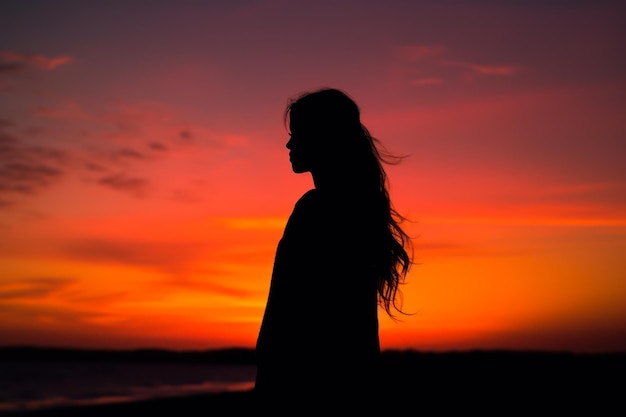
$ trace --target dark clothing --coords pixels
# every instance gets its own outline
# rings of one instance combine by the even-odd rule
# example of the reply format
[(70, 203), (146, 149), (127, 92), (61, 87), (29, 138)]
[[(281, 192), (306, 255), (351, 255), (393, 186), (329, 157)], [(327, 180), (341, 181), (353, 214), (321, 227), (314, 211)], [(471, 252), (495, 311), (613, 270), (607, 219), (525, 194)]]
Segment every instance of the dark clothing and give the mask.
[(381, 263), (376, 254), (381, 253), (378, 226), (371, 222), (373, 209), (365, 200), (353, 194), (331, 192), (314, 189), (308, 192), (296, 203), (277, 248), (267, 304), (256, 345), (257, 371), (255, 391), (261, 401), (274, 409), (294, 403), (299, 408), (358, 407), (374, 399), (380, 348), (378, 332), (377, 276)]

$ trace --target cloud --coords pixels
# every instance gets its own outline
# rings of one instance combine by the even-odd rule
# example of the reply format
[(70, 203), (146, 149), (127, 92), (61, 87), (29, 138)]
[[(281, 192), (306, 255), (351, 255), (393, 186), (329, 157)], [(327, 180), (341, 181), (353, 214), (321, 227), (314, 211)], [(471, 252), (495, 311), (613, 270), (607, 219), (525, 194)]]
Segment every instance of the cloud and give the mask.
[(119, 173), (117, 174), (109, 175), (101, 178), (98, 180), (98, 184), (111, 188), (111, 189), (123, 191), (131, 193), (134, 197), (141, 197), (145, 196), (150, 186), (150, 182), (147, 178), (131, 177), (124, 173)]
[[(183, 161), (202, 157), (209, 161), (233, 148), (240, 148), (248, 145), (240, 139), (233, 140), (234, 135), (220, 134), (193, 120), (164, 104), (152, 102), (110, 104), (94, 109), (74, 100), (51, 100), (44, 104), (37, 97), (33, 97), (34, 103), (30, 104), (23, 115), (11, 119), (0, 117), (0, 202), (0, 210), (14, 209), (18, 197), (23, 200), (44, 190), (63, 180), (69, 184), (78, 179), (82, 184), (124, 193), (133, 197), (147, 197), (171, 195), (173, 190), (187, 190), (183, 192), (175, 191), (174, 200), (186, 203), (198, 201), (197, 187), (192, 181), (197, 172)], [(163, 179), (162, 172), (176, 169), (177, 175)], [(63, 148), (58, 147), (52, 143), (62, 144)]]
[(17, 280), (11, 280), (7, 282), (0, 282), (0, 299), (10, 299), (37, 298), (43, 298), (67, 288), (77, 281), (71, 278), (43, 277), (36, 277)]
[(144, 157), (141, 153), (133, 149), (129, 148), (124, 148), (114, 151), (114, 152), (113, 156), (114, 160), (122, 160), (127, 158), (136, 159), (143, 159)]
[(181, 131), (180, 130), (179, 136), (181, 139), (190, 140), (193, 138), (193, 134), (190, 130), (186, 129), (185, 129)]
[(494, 245), (470, 243), (463, 243), (447, 241), (438, 241), (422, 242), (419, 238), (415, 242), (415, 247), (418, 264), (423, 259), (469, 257), (473, 258), (484, 257), (504, 257), (530, 253), (532, 250), (524, 247), (512, 245), (505, 246), (501, 245), (498, 246)]
[[(145, 270), (157, 271), (170, 278), (178, 280), (190, 279), (199, 274), (206, 277), (229, 275), (234, 268), (239, 268), (244, 259), (248, 266), (252, 264), (261, 264), (271, 257), (274, 249), (273, 245), (259, 247), (253, 244), (240, 244), (235, 250), (227, 245), (223, 237), (213, 237), (209, 235), (199, 240), (190, 239), (172, 240), (96, 238), (83, 238), (60, 241), (54, 248), (43, 248), (65, 259), (96, 264), (122, 265)], [(238, 238), (233, 240), (239, 242)]]
[(80, 105), (74, 101), (67, 100), (56, 105), (35, 105), (34, 108), (33, 115), (37, 118), (41, 118), (53, 120), (59, 120), (69, 122), (96, 122), (97, 120), (94, 115), (89, 112)]
[(27, 66), (34, 66), (41, 69), (48, 70), (53, 70), (62, 65), (70, 63), (73, 59), (69, 56), (64, 55), (55, 57), (47, 57), (43, 55), (28, 55), (6, 50), (0, 50), (0, 60), (5, 62), (0, 65), (0, 73), (7, 68), (12, 69), (12, 71), (19, 71)]
[[(159, 154), (163, 156), (163, 151), (167, 150), (179, 152), (194, 149), (220, 150), (228, 146), (242, 146), (241, 142), (232, 142), (229, 134), (216, 132), (206, 127), (203, 122), (198, 123), (165, 104), (157, 102), (118, 103), (107, 105), (102, 109), (94, 110), (72, 100), (65, 100), (52, 105), (34, 105), (35, 110), (32, 114), (41, 123), (46, 123), (53, 129), (62, 130), (73, 138), (79, 138), (82, 143), (88, 144), (90, 149), (112, 152), (118, 156), (143, 158), (148, 159), (152, 155)], [(149, 152), (142, 154), (143, 148)]]
[(247, 298), (252, 295), (256, 295), (258, 291), (239, 288), (218, 284), (204, 280), (177, 279), (175, 280), (169, 280), (163, 283), (169, 287), (173, 287), (182, 288), (189, 291), (198, 292), (204, 292), (221, 295), (234, 298)]
[(59, 149), (37, 146), (29, 146), (21, 144), (16, 138), (6, 133), (0, 132), (0, 195), (10, 193), (27, 194), (33, 194), (52, 185), (63, 176), (64, 171), (61, 167), (66, 159), (66, 153)]
[(160, 151), (164, 151), (168, 149), (168, 147), (159, 142), (153, 142), (148, 145), (151, 150)]
[(0, 168), (0, 177), (2, 177), (4, 182), (0, 184), (0, 192), (3, 191), (17, 192), (25, 194), (33, 194), (36, 189), (47, 187), (61, 175), (62, 171), (56, 168), (40, 164), (32, 165), (21, 163), (7, 163)]
[(103, 172), (107, 171), (107, 168), (97, 163), (96, 163), (88, 161), (84, 163), (84, 168), (89, 171), (94, 172)]
[[(212, 292), (217, 291), (230, 294), (235, 290), (227, 290), (219, 284), (211, 284), (211, 277), (228, 275), (232, 272), (230, 265), (240, 261), (238, 256), (226, 252), (222, 241), (159, 241), (137, 240), (121, 240), (102, 238), (98, 239), (76, 239), (60, 243), (55, 249), (62, 255), (71, 259), (89, 263), (102, 264), (123, 265), (143, 270), (156, 271), (162, 274), (163, 278), (157, 285), (167, 287), (189, 287), (193, 289), (201, 289)], [(198, 279), (199, 274), (204, 278)]]
[(93, 262), (93, 261), (128, 265), (138, 267), (150, 267), (160, 270), (175, 273), (187, 270), (186, 265), (195, 259), (201, 257), (201, 253), (206, 250), (206, 244), (191, 242), (160, 242), (138, 241), (124, 241), (105, 239), (80, 239), (67, 242), (59, 248), (73, 259)]
[(7, 64), (0, 64), (0, 74), (11, 74), (19, 72), (23, 69), (23, 65), (15, 63), (11, 63)]
[(472, 72), (477, 74), (486, 75), (507, 76), (519, 74), (521, 71), (521, 69), (517, 67), (509, 65), (480, 65), (469, 63), (464, 62), (448, 61), (440, 61), (440, 64), (450, 66), (468, 69)]
[(73, 292), (66, 292), (63, 298), (73, 304), (79, 304), (92, 305), (96, 304), (100, 306), (108, 305), (125, 299), (128, 293), (123, 291), (111, 292), (107, 293), (98, 291), (97, 293)]
[(414, 45), (399, 46), (392, 48), (392, 55), (396, 57), (396, 65), (400, 65), (396, 72), (408, 78), (408, 83), (413, 86), (428, 86), (439, 85), (452, 80), (469, 82), (473, 80), (475, 75), (490, 76), (513, 76), (521, 73), (522, 69), (514, 65), (486, 64), (480, 64), (444, 58), (450, 55), (447, 48), (442, 45), (426, 45), (418, 44)]

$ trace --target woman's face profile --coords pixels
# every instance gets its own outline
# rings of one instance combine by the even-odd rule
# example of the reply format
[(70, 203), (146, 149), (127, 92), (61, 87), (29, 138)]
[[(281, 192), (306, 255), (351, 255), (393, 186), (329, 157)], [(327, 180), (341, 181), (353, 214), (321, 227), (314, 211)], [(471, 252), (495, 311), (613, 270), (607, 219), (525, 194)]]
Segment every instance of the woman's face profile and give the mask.
[(312, 154), (309, 143), (311, 139), (302, 134), (292, 132), (286, 146), (289, 150), (289, 159), (292, 166), (292, 170), (296, 173), (310, 172), (312, 167), (311, 154)]
[(302, 126), (296, 123), (291, 119), (289, 128), (290, 132), (289, 134), (290, 138), (285, 146), (289, 149), (289, 159), (292, 166), (292, 170), (296, 173), (301, 173), (313, 171), (316, 161), (320, 158), (317, 158), (316, 139), (308, 129), (303, 129)]

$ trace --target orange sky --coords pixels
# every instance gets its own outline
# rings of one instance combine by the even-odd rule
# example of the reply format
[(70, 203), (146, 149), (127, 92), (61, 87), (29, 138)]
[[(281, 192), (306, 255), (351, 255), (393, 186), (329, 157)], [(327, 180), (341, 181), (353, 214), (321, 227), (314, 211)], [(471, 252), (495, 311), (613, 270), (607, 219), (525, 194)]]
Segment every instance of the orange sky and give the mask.
[(406, 228), (415, 239), (417, 262), (403, 288), (406, 310), (416, 313), (395, 324), (381, 313), (382, 347), (444, 350), (504, 348), (586, 351), (625, 351), (626, 345), (626, 109), (625, 8), (617, 2), (485, 1), (317, 1), (183, 1), (136, 2), (8, 1), (0, 4), (0, 345), (40, 345), (117, 348), (152, 347), (191, 349), (254, 345), (267, 293), (275, 247), (294, 203), (312, 184), (310, 176), (291, 173), (281, 115), (288, 99), (302, 91), (327, 86), (343, 89), (361, 105), (364, 125), (394, 153), (409, 155), (402, 164), (388, 168), (395, 207), (413, 221)]

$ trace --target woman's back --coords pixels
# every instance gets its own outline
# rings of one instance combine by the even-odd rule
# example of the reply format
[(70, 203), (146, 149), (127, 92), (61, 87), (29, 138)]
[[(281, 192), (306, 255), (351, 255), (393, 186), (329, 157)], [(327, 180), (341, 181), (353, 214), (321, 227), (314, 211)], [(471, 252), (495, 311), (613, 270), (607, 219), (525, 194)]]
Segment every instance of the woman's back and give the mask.
[(378, 334), (376, 271), (371, 265), (375, 236), (362, 209), (360, 214), (356, 202), (336, 193), (311, 190), (298, 201), (288, 222), (277, 250), (268, 300), (257, 344), (258, 377), (256, 386), (259, 393), (266, 391), (292, 393), (306, 390), (300, 394), (307, 395), (319, 391), (344, 395), (347, 387), (364, 389), (374, 382), (380, 348)]

